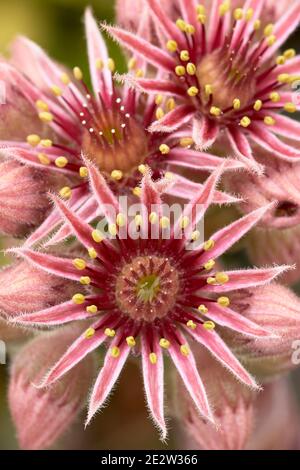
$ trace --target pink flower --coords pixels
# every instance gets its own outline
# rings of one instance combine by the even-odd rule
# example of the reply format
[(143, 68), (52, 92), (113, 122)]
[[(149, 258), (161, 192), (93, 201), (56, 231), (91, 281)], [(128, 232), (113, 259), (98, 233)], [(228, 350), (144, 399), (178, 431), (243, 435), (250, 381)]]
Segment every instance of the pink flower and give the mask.
[[(190, 139), (186, 140), (186, 133), (178, 133), (172, 135), (152, 134), (147, 130), (155, 116), (157, 102), (163, 102), (171, 110), (174, 106), (174, 99), (166, 100), (161, 96), (149, 99), (125, 86), (117, 88), (112, 80), (115, 67), (113, 59), (109, 58), (105, 44), (90, 10), (86, 9), (85, 19), (88, 53), (93, 92), (89, 90), (79, 67), (74, 67), (72, 79), (64, 68), (56, 64), (34, 43), (23, 37), (18, 38), (14, 45), (14, 62), (27, 73), (24, 75), (10, 65), (4, 63), (0, 65), (0, 70), (7, 80), (12, 81), (31, 106), (36, 107), (36, 112), (42, 122), (48, 126), (48, 136), (41, 137), (38, 130), (29, 134), (25, 143), (13, 140), (2, 142), (2, 154), (32, 167), (41, 169), (47, 174), (51, 171), (69, 178), (68, 183), (59, 189), (61, 196), (69, 200), (72, 208), (89, 221), (94, 218), (97, 205), (90, 192), (83, 160), (82, 153), (92, 159), (103, 173), (113, 190), (120, 194), (134, 191), (147, 165), (151, 165), (155, 179), (159, 178), (168, 170), (176, 172), (185, 167), (197, 170), (211, 171), (217, 167), (222, 160), (215, 156), (190, 150)], [(61, 222), (58, 214), (55, 210), (27, 241), (27, 245), (32, 244), (49, 234)], [(188, 198), (198, 189), (198, 185), (178, 175), (177, 183), (172, 189), (172, 195)], [(138, 76), (143, 75), (145, 68), (143, 62), (134, 57), (130, 60), (129, 67)], [(216, 197), (216, 202), (230, 202), (237, 200), (233, 197), (220, 193)], [(234, 161), (229, 161), (228, 168), (237, 168), (241, 165)], [(45, 188), (46, 192), (51, 185)]]
[[(186, 336), (190, 335), (195, 341), (203, 345), (241, 381), (251, 387), (256, 387), (255, 381), (240, 364), (218, 334), (218, 327), (222, 326), (251, 337), (271, 337), (272, 332), (261, 327), (229, 307), (230, 302), (227, 292), (265, 284), (286, 270), (285, 266), (256, 270), (219, 272), (214, 268), (215, 260), (254, 226), (270, 208), (270, 204), (254, 212), (215, 233), (213, 237), (197, 248), (190, 244), (200, 236), (194, 225), (202, 218), (213, 199), (216, 185), (223, 171), (222, 167), (211, 175), (186, 208), (181, 218), (173, 226), (168, 218), (161, 213), (160, 189), (167, 184), (164, 180), (153, 183), (147, 170), (143, 179), (141, 189), (142, 212), (133, 219), (143, 237), (137, 240), (128, 232), (127, 237), (120, 237), (121, 230), (126, 230), (126, 216), (122, 211), (117, 200), (94, 164), (86, 160), (93, 197), (97, 202), (99, 213), (106, 216), (109, 232), (116, 235), (116, 240), (104, 239), (100, 231), (92, 227), (58, 197), (51, 196), (58, 210), (72, 231), (88, 252), (91, 261), (81, 258), (69, 259), (23, 248), (18, 253), (36, 266), (57, 276), (80, 282), (80, 289), (71, 300), (38, 312), (21, 316), (14, 321), (18, 324), (36, 326), (52, 326), (90, 318), (94, 320), (91, 325), (69, 348), (48, 373), (41, 386), (53, 384), (88, 354), (107, 342), (108, 351), (90, 398), (87, 424), (102, 406), (115, 383), (131, 351), (141, 352), (144, 382), (148, 405), (154, 421), (161, 431), (162, 437), (166, 438), (166, 426), (164, 418), (163, 367), (163, 351), (168, 352), (196, 406), (202, 416), (212, 421), (213, 415)], [(158, 230), (158, 238), (143, 236), (152, 226)], [(107, 204), (115, 210), (116, 216), (107, 210)], [(165, 237), (165, 231), (170, 227), (171, 237)], [(194, 214), (197, 205), (201, 205), (201, 211)], [(178, 233), (183, 236), (175, 238)]]
[(47, 369), (63, 352), (63, 341), (72, 341), (79, 330), (73, 327), (68, 327), (55, 332), (40, 335), (19, 351), (12, 364), (11, 376), (8, 395), (10, 409), (17, 431), (18, 440), (21, 448), (35, 450), (42, 449), (50, 446), (69, 428), (84, 405), (86, 396), (94, 373), (94, 368), (92, 355), (86, 358), (58, 383), (46, 389), (38, 389), (35, 384), (41, 380)]
[(161, 48), (153, 45), (139, 35), (119, 28), (103, 25), (104, 29), (123, 45), (157, 68), (159, 75), (155, 78), (130, 78), (129, 82), (134, 83), (137, 88), (151, 94), (161, 94), (175, 97), (177, 104), (174, 110), (166, 110), (165, 115), (158, 115), (158, 120), (151, 125), (152, 132), (174, 132), (188, 124), (192, 125), (191, 135), (198, 149), (208, 149), (223, 134), (231, 146), (233, 153), (242, 161), (257, 171), (261, 171), (252, 151), (253, 142), (272, 153), (275, 157), (291, 162), (299, 162), (300, 155), (299, 151), (281, 140), (281, 136), (299, 140), (300, 127), (298, 122), (279, 114), (283, 110), (294, 113), (298, 107), (293, 101), (293, 94), (287, 87), (297, 79), (300, 69), (299, 56), (290, 49), (276, 57), (280, 47), (299, 23), (300, 17), (299, 1), (293, 1), (290, 6), (274, 25), (269, 23), (257, 37), (257, 32), (261, 24), (260, 18), (265, 1), (248, 0), (243, 3), (244, 9), (239, 8), (232, 11), (228, 1), (212, 3), (212, 7), (207, 13), (204, 7), (193, 0), (173, 1), (180, 14), (175, 22), (166, 15), (158, 0), (145, 0), (161, 38)]

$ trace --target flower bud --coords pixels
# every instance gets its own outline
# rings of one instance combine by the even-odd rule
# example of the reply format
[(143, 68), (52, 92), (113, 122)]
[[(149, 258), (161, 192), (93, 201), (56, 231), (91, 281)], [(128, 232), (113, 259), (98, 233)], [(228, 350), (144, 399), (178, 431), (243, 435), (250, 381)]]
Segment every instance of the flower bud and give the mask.
[(192, 401), (186, 392), (179, 378), (177, 381), (177, 387), (178, 413), (179, 426), (191, 441), (194, 448), (205, 450), (239, 450), (244, 449), (251, 434), (253, 423), (253, 402), (258, 393), (251, 390), (237, 381), (233, 376), (203, 349), (198, 347), (196, 354), (197, 361), (201, 370), (201, 376), (212, 406), (216, 426), (204, 420), (198, 413), (194, 407)]
[(235, 354), (250, 372), (261, 381), (293, 369), (300, 363), (300, 300), (290, 289), (275, 283), (254, 289), (233, 292), (230, 296), (232, 308), (242, 314), (248, 319), (254, 321), (262, 327), (273, 332), (275, 337), (257, 338), (245, 337), (225, 331), (222, 336)]
[(46, 389), (39, 389), (34, 385), (39, 383), (47, 371), (59, 358), (66, 348), (66, 344), (70, 343), (78, 334), (78, 328), (68, 327), (55, 332), (40, 335), (24, 347), (17, 355), (12, 365), (11, 376), (8, 395), (11, 414), (16, 427), (19, 444), (22, 449), (29, 449), (36, 450), (50, 447), (67, 429), (72, 423), (84, 404), (87, 393), (94, 373), (93, 362), (93, 356), (89, 355), (67, 374), (61, 381)]

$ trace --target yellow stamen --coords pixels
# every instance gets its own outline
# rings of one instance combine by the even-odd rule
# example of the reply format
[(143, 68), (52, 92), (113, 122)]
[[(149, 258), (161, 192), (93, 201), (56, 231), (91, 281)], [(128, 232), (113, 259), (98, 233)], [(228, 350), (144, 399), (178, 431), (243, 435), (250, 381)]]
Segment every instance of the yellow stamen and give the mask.
[(138, 69), (135, 74), (135, 75), (137, 78), (141, 78), (144, 77), (144, 71), (142, 69)]
[(176, 51), (178, 47), (178, 45), (176, 41), (174, 40), (169, 40), (166, 45), (168, 51), (172, 52), (176, 52)]
[(224, 1), (219, 7), (219, 14), (220, 16), (224, 16), (225, 14), (229, 12), (230, 8), (230, 2), (228, 1)]
[(240, 99), (236, 98), (233, 101), (233, 107), (235, 110), (239, 110), (241, 106), (241, 104)]
[(195, 241), (199, 240), (200, 236), (200, 232), (197, 230), (196, 230), (192, 232), (191, 236), (191, 240), (195, 242)]
[(140, 187), (135, 187), (132, 191), (133, 195), (138, 196), (136, 197), (140, 197), (141, 195), (142, 190), (141, 189)]
[(167, 339), (163, 338), (161, 338), (159, 342), (160, 347), (165, 348), (163, 349), (168, 349), (170, 347), (170, 343)]
[(159, 94), (159, 95), (156, 96), (155, 101), (156, 105), (158, 105), (158, 106), (162, 104), (163, 100), (163, 96)]
[(46, 123), (48, 123), (52, 121), (53, 121), (54, 117), (51, 113), (44, 111), (42, 112), (40, 112), (39, 115), (40, 120)]
[(208, 312), (208, 308), (204, 305), (202, 304), (198, 307), (198, 311), (202, 314), (206, 314)]
[(70, 187), (66, 186), (67, 187), (63, 187), (59, 192), (60, 196), (65, 199), (70, 199), (71, 195), (72, 195), (72, 191)]
[(52, 85), (54, 86), (50, 86), (52, 87), (50, 88), (53, 94), (58, 97), (62, 95), (62, 93), (63, 93), (61, 88), (55, 85)]
[(170, 219), (168, 217), (164, 216), (162, 217), (161, 217), (160, 221), (160, 225), (162, 229), (166, 229), (169, 228), (170, 224)]
[(47, 103), (41, 100), (37, 100), (36, 103), (36, 107), (42, 111), (48, 111), (49, 109), (49, 107)]
[(91, 314), (96, 314), (98, 311), (98, 309), (96, 305), (91, 305), (86, 307), (86, 311)]
[(242, 9), (240, 8), (236, 8), (233, 13), (233, 16), (236, 21), (243, 19), (244, 13)]
[(117, 228), (116, 224), (110, 223), (108, 226), (108, 230), (111, 236), (112, 235), (114, 238), (117, 234)]
[(94, 336), (95, 333), (95, 329), (93, 328), (89, 328), (85, 331), (85, 335), (84, 333), (86, 339), (88, 339)]
[(246, 12), (245, 19), (246, 21), (250, 21), (253, 18), (254, 12), (253, 8), (249, 8)]
[(190, 221), (189, 218), (190, 217), (184, 216), (181, 218), (180, 225), (181, 229), (186, 229), (189, 224)]
[(185, 32), (186, 30), (186, 23), (183, 19), (179, 18), (176, 22), (176, 26), (181, 30), (179, 31)]
[(149, 219), (150, 223), (153, 224), (157, 223), (158, 219), (158, 215), (154, 212), (152, 212), (151, 214), (150, 212)]
[(62, 156), (57, 158), (56, 157), (55, 164), (56, 166), (60, 168), (64, 168), (68, 163), (68, 159), (66, 157)]
[(120, 350), (117, 346), (113, 346), (111, 349), (111, 356), (115, 358), (118, 358), (120, 354)]
[(147, 170), (147, 166), (143, 164), (139, 165), (138, 168), (139, 172), (143, 175), (145, 175)]
[(204, 251), (207, 251), (211, 249), (215, 246), (215, 244), (214, 240), (210, 239), (209, 240), (205, 242), (203, 247)]
[(274, 30), (274, 25), (270, 23), (270, 24), (267, 25), (264, 29), (264, 36), (267, 37), (272, 35)]
[(229, 281), (229, 277), (226, 273), (222, 272), (217, 272), (215, 276), (216, 280), (219, 284), (224, 284), (228, 282)]
[(88, 249), (88, 254), (91, 259), (95, 259), (97, 258), (97, 254), (96, 250), (92, 247)]
[(97, 243), (101, 243), (103, 241), (103, 237), (101, 232), (98, 230), (96, 229), (92, 231), (92, 239)]
[(48, 139), (43, 139), (40, 141), (40, 145), (46, 148), (50, 148), (51, 147), (53, 143), (52, 144), (52, 140)]
[(210, 114), (217, 117), (221, 115), (222, 113), (221, 109), (217, 107), (213, 106), (210, 109)]
[(176, 106), (176, 103), (174, 98), (170, 98), (170, 100), (169, 98), (166, 104), (167, 110), (170, 111), (174, 110)]
[(196, 67), (194, 63), (190, 62), (189, 62), (186, 67), (187, 73), (192, 76), (195, 75), (196, 71)]
[(127, 345), (130, 347), (134, 347), (136, 344), (136, 342), (133, 336), (130, 336), (126, 338)]
[(198, 22), (202, 24), (205, 24), (206, 20), (206, 15), (202, 14), (199, 14), (197, 17)]
[(251, 119), (249, 117), (245, 116), (240, 120), (240, 125), (245, 128), (249, 127), (251, 123)]
[(195, 330), (197, 328), (197, 324), (191, 320), (190, 320), (186, 323), (187, 327), (188, 327), (192, 329), (193, 330)]
[(108, 328), (106, 328), (104, 332), (105, 335), (109, 337), (114, 337), (116, 333), (115, 330)]
[(230, 305), (230, 301), (228, 297), (224, 296), (217, 298), (217, 302), (220, 306), (224, 307), (228, 307)]
[(123, 177), (123, 172), (120, 170), (113, 170), (111, 173), (111, 178), (117, 181), (120, 181)]
[(85, 296), (83, 294), (79, 293), (78, 293), (74, 295), (73, 294), (72, 300), (74, 303), (79, 305), (85, 302)]
[(274, 102), (279, 102), (281, 97), (280, 98), (280, 94), (277, 92), (271, 92), (269, 96), (271, 101)]
[(134, 219), (136, 227), (138, 228), (138, 227), (142, 226), (142, 221), (143, 223), (142, 216), (139, 214), (137, 214)]
[(152, 352), (152, 353), (149, 354), (149, 359), (151, 363), (151, 364), (155, 365), (157, 362), (157, 356), (156, 354)]
[(86, 269), (86, 262), (85, 260), (80, 258), (77, 258), (73, 260), (73, 264), (75, 268), (79, 270), (83, 270)]
[(206, 9), (204, 5), (200, 4), (196, 6), (196, 13), (199, 14), (204, 14), (206, 13)]
[(61, 82), (65, 85), (69, 85), (71, 81), (69, 77), (66, 73), (63, 73), (60, 78)]
[(164, 144), (160, 145), (159, 149), (162, 154), (165, 155), (169, 153), (170, 151), (170, 147), (168, 145)]
[(205, 271), (206, 270), (211, 270), (215, 265), (215, 260), (212, 259), (210, 260), (204, 264)]
[(275, 124), (276, 122), (274, 118), (270, 116), (266, 116), (264, 119), (264, 123), (267, 125), (271, 126)]
[(191, 34), (191, 35), (195, 34), (195, 30), (196, 31), (194, 26), (191, 24), (187, 24), (186, 27), (186, 33)]
[(255, 111), (260, 111), (263, 105), (263, 102), (260, 100), (256, 100), (253, 107)]
[(277, 39), (275, 35), (272, 35), (267, 38), (267, 43), (269, 47), (273, 46), (276, 41), (276, 39)]
[(284, 110), (289, 113), (295, 113), (297, 111), (297, 107), (296, 106), (294, 103), (285, 103), (284, 106)]
[(289, 49), (284, 52), (284, 57), (287, 59), (291, 59), (295, 57), (296, 55), (296, 50), (294, 49)]
[(131, 57), (128, 62), (128, 69), (131, 70), (135, 68), (137, 64), (137, 59), (135, 57)]
[(188, 345), (181, 345), (180, 347), (180, 351), (183, 356), (188, 356), (190, 352)]
[(47, 157), (48, 156), (42, 153), (39, 153), (38, 156), (38, 158), (41, 164), (46, 165), (50, 165), (51, 162), (50, 159)]
[(216, 284), (216, 280), (215, 277), (208, 277), (206, 281), (208, 285), (214, 285)]
[(175, 72), (177, 76), (184, 76), (186, 72), (186, 70), (184, 66), (183, 65), (179, 65), (175, 67)]
[(117, 215), (116, 220), (116, 224), (120, 227), (124, 227), (126, 223), (126, 216), (125, 218), (124, 214), (120, 213), (118, 214)]
[(182, 50), (180, 53), (180, 58), (182, 61), (186, 61), (186, 62), (190, 60), (190, 56), (188, 51), (186, 50)]
[(261, 25), (261, 20), (257, 19), (257, 21), (256, 19), (253, 25), (254, 30), (256, 30), (256, 31), (260, 29)]
[(209, 330), (214, 330), (215, 328), (215, 323), (212, 321), (207, 321), (203, 323), (203, 326), (206, 330), (211, 331)]
[(79, 81), (81, 81), (83, 78), (83, 74), (80, 68), (78, 67), (74, 67), (73, 70), (73, 74), (75, 79)]
[(95, 63), (96, 65), (97, 70), (102, 70), (104, 68), (104, 64), (102, 59), (101, 58), (97, 58)]
[(213, 94), (213, 88), (211, 84), (206, 84), (205, 87), (204, 86), (206, 96), (208, 96), (208, 97)]
[(26, 139), (28, 144), (32, 146), (33, 147), (37, 146), (37, 144), (38, 146), (41, 140), (39, 136), (35, 134), (30, 134), (32, 135), (28, 135)]
[(158, 107), (156, 111), (156, 119), (159, 120), (163, 118), (165, 114), (162, 108), (160, 107)]
[(284, 65), (286, 61), (286, 60), (285, 56), (281, 55), (277, 57), (276, 60), (276, 64), (279, 65)]
[(166, 172), (164, 175), (165, 178), (169, 180), (173, 180), (174, 176), (175, 175), (171, 172)]
[(288, 83), (290, 79), (290, 75), (286, 73), (282, 73), (284, 74), (280, 74), (277, 78), (278, 82), (281, 83)]
[(80, 167), (79, 172), (80, 177), (82, 178), (86, 178), (88, 175), (88, 169), (85, 167)]
[(191, 146), (192, 144), (193, 146), (193, 139), (189, 137), (185, 137), (180, 140), (180, 146), (186, 148)]
[(80, 279), (80, 283), (83, 285), (89, 285), (91, 282), (91, 278), (88, 276), (82, 276)]

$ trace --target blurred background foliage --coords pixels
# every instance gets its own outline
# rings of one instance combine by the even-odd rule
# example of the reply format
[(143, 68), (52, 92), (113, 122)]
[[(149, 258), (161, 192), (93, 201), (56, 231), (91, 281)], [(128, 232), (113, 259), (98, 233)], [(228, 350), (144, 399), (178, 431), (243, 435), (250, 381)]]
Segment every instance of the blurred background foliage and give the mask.
[[(86, 6), (91, 5), (99, 21), (104, 20), (111, 23), (114, 19), (114, 0), (0, 0), (0, 53), (5, 56), (9, 56), (9, 45), (17, 34), (25, 35), (39, 44), (56, 60), (70, 67), (79, 65), (88, 77), (88, 69), (82, 17)], [(59, 443), (60, 449), (159, 449), (165, 446), (158, 440), (158, 433), (149, 419), (145, 405), (141, 374), (138, 370), (137, 364), (132, 362), (127, 365), (123, 373), (119, 384), (108, 406), (94, 421), (87, 431), (83, 432), (84, 413), (78, 417), (77, 421), (72, 428), (72, 432), (66, 435)], [(18, 449), (15, 435), (15, 431), (9, 416), (6, 399), (9, 364), (0, 367), (0, 449)], [(119, 73), (125, 70), (125, 62), (121, 52), (117, 45), (108, 39), (108, 44), (111, 56), (115, 59)], [(241, 252), (230, 256), (229, 262), (231, 266), (246, 264)], [(180, 442), (175, 444), (173, 440), (175, 423), (169, 423), (172, 430), (167, 449), (180, 448)], [(299, 31), (289, 41), (289, 45), (300, 44), (300, 36)], [(0, 254), (0, 266), (6, 263), (10, 260)], [(3, 239), (0, 243), (3, 249), (8, 241)]]

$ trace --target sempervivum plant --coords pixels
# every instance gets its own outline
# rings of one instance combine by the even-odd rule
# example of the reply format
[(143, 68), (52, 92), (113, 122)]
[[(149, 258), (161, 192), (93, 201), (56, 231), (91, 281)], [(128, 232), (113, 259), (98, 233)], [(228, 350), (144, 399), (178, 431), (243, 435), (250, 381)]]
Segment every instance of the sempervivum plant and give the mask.
[(252, 151), (251, 143), (254, 142), (277, 157), (292, 162), (299, 161), (299, 151), (281, 140), (280, 136), (299, 139), (299, 123), (279, 113), (284, 110), (289, 113), (297, 112), (297, 105), (294, 101), (290, 87), (299, 78), (299, 58), (293, 48), (280, 53), (279, 49), (297, 26), (300, 18), (300, 7), (298, 1), (292, 1), (289, 8), (280, 17), (274, 25), (270, 23), (262, 27), (261, 14), (266, 0), (248, 0), (243, 2), (243, 8), (232, 9), (229, 1), (213, 1), (210, 10), (192, 0), (174, 0), (173, 4), (180, 13), (176, 20), (171, 19), (165, 12), (158, 0), (145, 0), (161, 41), (161, 47), (152, 44), (138, 34), (131, 33), (118, 27), (103, 26), (120, 43), (158, 69), (160, 73), (159, 77), (129, 79), (136, 87), (150, 93), (161, 93), (175, 98), (177, 105), (173, 110), (161, 109), (159, 119), (150, 126), (153, 132), (171, 132), (180, 128), (188, 123), (192, 124), (191, 137), (199, 149), (208, 149), (221, 135), (229, 143), (234, 153), (250, 167), (261, 170)]
[[(48, 372), (39, 385), (45, 387), (59, 380), (88, 354), (105, 344), (107, 349), (103, 364), (90, 397), (87, 424), (104, 403), (131, 352), (141, 354), (145, 389), (148, 405), (154, 421), (165, 439), (167, 433), (164, 415), (164, 400), (163, 383), (164, 367), (163, 354), (169, 354), (200, 414), (208, 420), (213, 421), (213, 414), (190, 347), (186, 336), (203, 345), (242, 382), (253, 388), (257, 387), (255, 379), (251, 377), (224, 342), (219, 334), (220, 325), (250, 337), (267, 337), (272, 341), (273, 331), (261, 327), (230, 307), (228, 292), (263, 285), (269, 282), (285, 270), (285, 266), (279, 267), (223, 272), (216, 269), (216, 260), (259, 221), (269, 209), (268, 205), (253, 212), (217, 232), (208, 240), (201, 242), (199, 238), (201, 234), (195, 227), (204, 216), (212, 201), (223, 167), (213, 173), (184, 210), (178, 220), (173, 222), (163, 213), (160, 192), (169, 183), (164, 180), (153, 182), (149, 169), (145, 173), (141, 185), (141, 207), (132, 221), (140, 237), (134, 236), (129, 228), (129, 216), (123, 212), (118, 201), (93, 162), (84, 160), (90, 179), (90, 189), (98, 205), (99, 214), (105, 214), (105, 221), (110, 238), (106, 237), (103, 231), (89, 224), (59, 197), (52, 196), (57, 209), (70, 228), (72, 233), (85, 248), (87, 255), (72, 259), (23, 248), (15, 250), (37, 267), (61, 278), (78, 282), (78, 292), (68, 301), (35, 313), (24, 314), (12, 320), (18, 324), (31, 327), (51, 327), (79, 320), (90, 321), (90, 325), (68, 348), (65, 353)], [(156, 236), (148, 235), (153, 229)]]

